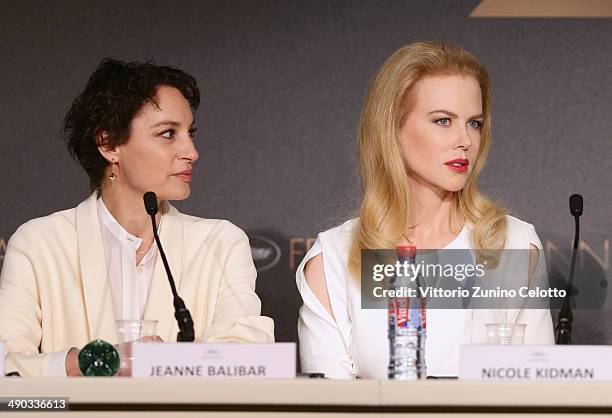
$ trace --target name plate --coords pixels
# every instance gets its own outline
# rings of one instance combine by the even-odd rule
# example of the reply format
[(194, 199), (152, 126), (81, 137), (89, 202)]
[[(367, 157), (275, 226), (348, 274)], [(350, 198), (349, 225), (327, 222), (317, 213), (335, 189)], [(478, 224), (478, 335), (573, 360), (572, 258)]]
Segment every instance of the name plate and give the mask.
[(165, 378), (295, 378), (296, 364), (296, 343), (251, 344), (227, 343), (132, 343), (133, 358), (132, 369), (132, 377)]
[(463, 345), (460, 352), (459, 379), (482, 380), (585, 380), (589, 381), (602, 380), (612, 380), (612, 346), (567, 346), (553, 345), (547, 346), (525, 345), (508, 346), (492, 345)]
[(5, 355), (6, 357), (5, 348), (5, 343), (1, 341), (0, 342), (0, 378), (4, 377), (5, 375)]

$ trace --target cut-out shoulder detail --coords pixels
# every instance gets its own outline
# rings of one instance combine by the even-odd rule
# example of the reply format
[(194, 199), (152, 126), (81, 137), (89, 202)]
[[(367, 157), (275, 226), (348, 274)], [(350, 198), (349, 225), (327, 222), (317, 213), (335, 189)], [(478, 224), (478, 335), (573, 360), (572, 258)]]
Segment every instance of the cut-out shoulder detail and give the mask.
[[(321, 232), (296, 270), (296, 283), (304, 303), (300, 310), (298, 325), (298, 335), (300, 343), (300, 354), (301, 368), (303, 372), (322, 372), (328, 377), (333, 378), (350, 379), (356, 377), (356, 369), (349, 353), (349, 344), (352, 327), (348, 303), (352, 298), (347, 295), (347, 283), (343, 276), (345, 269), (345, 263), (342, 258), (337, 257), (338, 250), (336, 244), (343, 241), (336, 238), (328, 239), (329, 234)], [(309, 262), (317, 257), (321, 258), (320, 267), (323, 271), (321, 282), (327, 293), (332, 315), (329, 310), (311, 288), (305, 276), (305, 267)]]
[(307, 283), (311, 290), (332, 317), (335, 320), (329, 296), (325, 275), (323, 263), (323, 254), (318, 254), (307, 262), (304, 268), (304, 275)]

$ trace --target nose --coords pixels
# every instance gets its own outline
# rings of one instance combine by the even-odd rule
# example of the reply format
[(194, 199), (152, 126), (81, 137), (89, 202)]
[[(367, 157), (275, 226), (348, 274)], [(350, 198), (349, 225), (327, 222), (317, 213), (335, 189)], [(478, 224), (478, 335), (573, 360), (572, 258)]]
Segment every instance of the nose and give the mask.
[(199, 154), (197, 150), (194, 142), (192, 136), (187, 136), (183, 142), (183, 145), (179, 157), (182, 161), (183, 160), (189, 161), (193, 163), (199, 158)]
[(455, 146), (455, 149), (462, 149), (466, 151), (470, 149), (472, 145), (472, 140), (471, 133), (467, 125), (464, 129), (460, 129), (457, 135)]

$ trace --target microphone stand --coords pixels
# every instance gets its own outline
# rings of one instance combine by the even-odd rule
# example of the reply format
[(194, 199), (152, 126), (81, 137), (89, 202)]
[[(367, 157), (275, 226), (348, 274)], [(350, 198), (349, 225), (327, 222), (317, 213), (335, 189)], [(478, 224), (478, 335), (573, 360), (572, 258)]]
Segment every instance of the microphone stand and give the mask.
[(575, 270), (579, 241), (579, 235), (580, 231), (579, 218), (582, 213), (582, 196), (573, 194), (570, 198), (570, 209), (575, 221), (575, 230), (568, 282), (566, 289), (566, 295), (562, 307), (559, 312), (557, 317), (556, 338), (556, 344), (561, 345), (572, 345), (572, 340), (571, 335), (572, 331), (573, 315), (571, 307), (571, 298), (574, 294), (573, 281)]
[(195, 338), (194, 325), (191, 315), (184, 302), (177, 292), (174, 280), (171, 273), (169, 265), (158, 235), (155, 217), (158, 210), (157, 205), (157, 196), (152, 192), (148, 192), (144, 194), (145, 206), (146, 209), (151, 218), (154, 237), (164, 265), (173, 295), (173, 303), (175, 310), (175, 316), (180, 330), (177, 335), (177, 342), (193, 342)]

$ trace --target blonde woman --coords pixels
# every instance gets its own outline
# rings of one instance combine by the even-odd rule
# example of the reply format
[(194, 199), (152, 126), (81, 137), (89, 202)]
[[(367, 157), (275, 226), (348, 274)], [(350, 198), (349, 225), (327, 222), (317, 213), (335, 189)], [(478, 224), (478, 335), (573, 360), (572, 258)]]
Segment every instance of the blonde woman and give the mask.
[[(491, 144), (491, 107), (489, 79), (486, 69), (468, 52), (452, 44), (431, 41), (413, 43), (397, 51), (387, 60), (371, 83), (361, 115), (359, 134), (359, 160), (364, 194), (359, 217), (320, 234), (296, 272), (297, 284), (304, 302), (298, 324), (301, 363), (303, 372), (322, 372), (332, 378), (386, 378), (388, 361), (387, 312), (383, 309), (361, 309), (360, 278), (360, 251), (371, 248), (394, 248), (398, 244), (413, 244), (419, 248), (446, 249), (461, 248), (479, 250), (526, 249), (536, 263), (542, 255), (542, 245), (532, 225), (507, 215), (506, 211), (478, 192), (477, 182)], [(486, 343), (485, 323), (500, 321), (495, 316), (496, 310), (432, 310), (427, 311), (427, 371), (429, 376), (457, 376), (460, 344)], [(521, 311), (520, 323), (527, 323), (525, 339), (526, 344), (554, 344), (550, 312), (541, 308)]]

